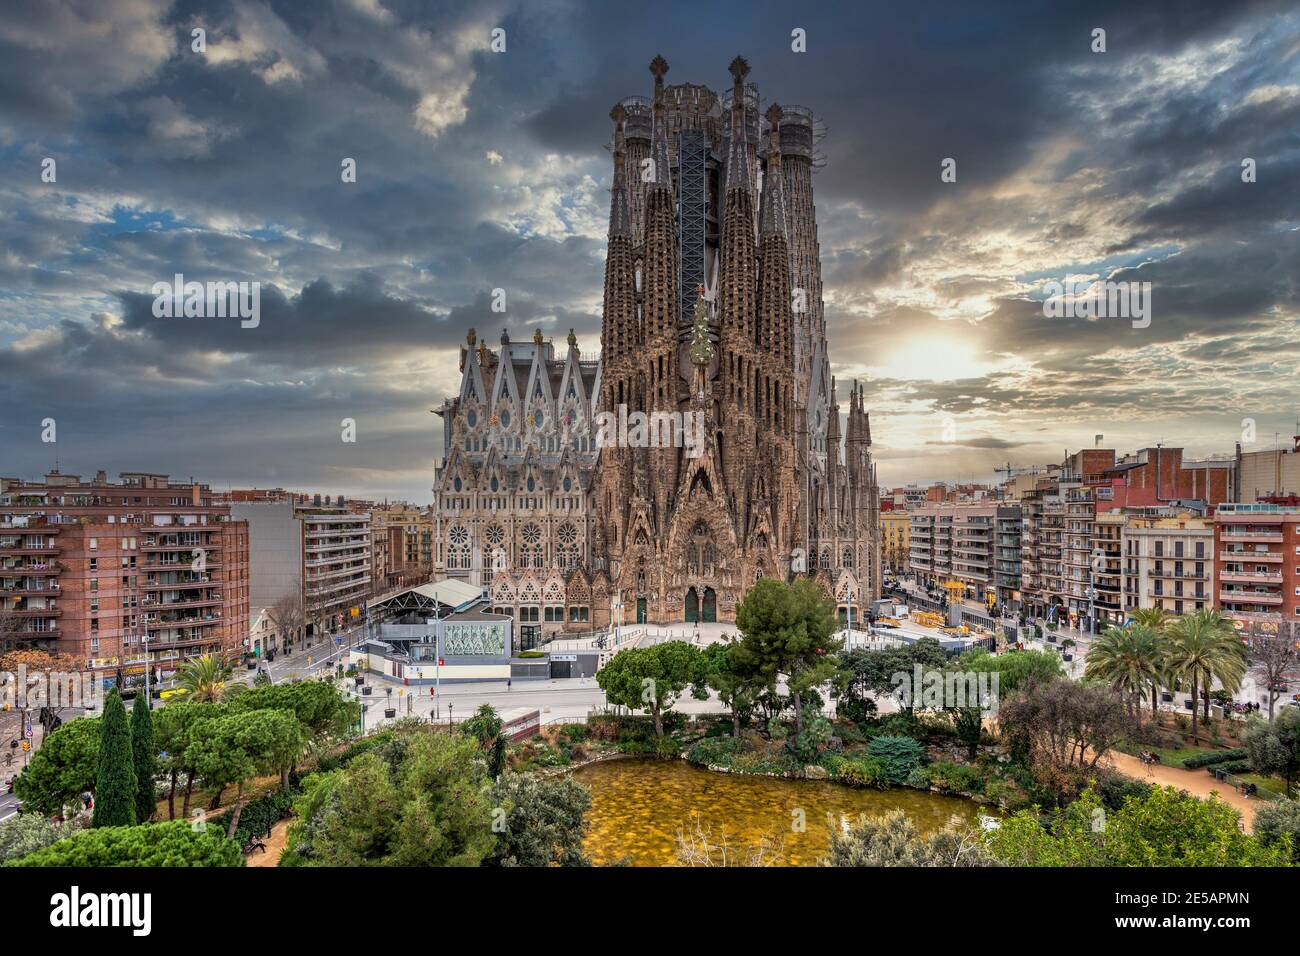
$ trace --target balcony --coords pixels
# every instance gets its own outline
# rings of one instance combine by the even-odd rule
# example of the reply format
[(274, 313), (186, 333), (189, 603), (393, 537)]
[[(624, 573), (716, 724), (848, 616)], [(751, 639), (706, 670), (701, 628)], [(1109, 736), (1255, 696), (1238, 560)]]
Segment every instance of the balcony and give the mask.
[(1275, 531), (1236, 531), (1225, 529), (1220, 535), (1221, 540), (1227, 542), (1262, 543), (1276, 543), (1281, 544), (1283, 540), (1283, 534), (1281, 530)]
[(1231, 590), (1219, 591), (1219, 600), (1226, 603), (1237, 603), (1279, 605), (1283, 604), (1283, 597), (1280, 593), (1274, 592)]
[(1254, 561), (1272, 563), (1280, 563), (1284, 560), (1284, 556), (1281, 552), (1238, 550), (1219, 551), (1219, 559), (1223, 561), (1236, 562), (1249, 562)]
[(1251, 572), (1224, 570), (1219, 572), (1219, 579), (1224, 582), (1259, 583), (1282, 584), (1283, 576), (1280, 570), (1276, 572)]

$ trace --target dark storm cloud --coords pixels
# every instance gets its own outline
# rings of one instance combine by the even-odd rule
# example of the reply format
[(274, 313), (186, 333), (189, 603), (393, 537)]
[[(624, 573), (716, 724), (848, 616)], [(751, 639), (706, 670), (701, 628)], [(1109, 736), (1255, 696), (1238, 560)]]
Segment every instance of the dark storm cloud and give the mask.
[[(35, 473), (51, 464), (31, 422), (48, 413), (60, 421), (60, 457), (92, 467), (156, 468), (218, 480), (324, 486), (345, 492), (399, 488), (424, 500), (440, 432), (428, 409), (455, 388), (457, 350), (470, 326), (486, 341), (577, 332), (588, 354), (597, 346), (612, 103), (652, 91), (646, 64), (658, 52), (672, 64), (668, 80), (726, 88), (731, 56), (747, 55), (763, 98), (812, 106), (829, 127), (816, 186), (832, 359), (838, 372), (866, 378), (882, 461), (940, 463), (933, 416), (961, 418), (955, 463), (967, 470), (1013, 448), (1025, 456), (1067, 441), (1060, 427), (1094, 428), (1088, 416), (1180, 415), (1199, 423), (1240, 403), (1263, 404), (1298, 350), (1300, 19), (1284, 2), (1074, 3), (903, 7), (658, 4), (239, 0), (123, 0), (112, 5), (32, 0), (10, 4), (0, 25), (0, 370), (0, 400), (23, 413), (0, 425), (7, 471)], [(1110, 320), (1048, 320), (1032, 296), (1045, 278), (1077, 273), (1153, 283), (1155, 316), (1145, 331)], [(154, 319), (150, 286), (180, 272), (191, 281), (259, 281), (263, 313), (257, 330), (219, 319)], [(945, 362), (955, 340), (981, 373), (936, 376), (889, 361), (900, 345), (932, 343)], [(340, 417), (357, 417), (363, 440), (347, 448), (337, 442)], [(958, 159), (958, 184), (939, 183), (939, 159)], [(508, 53), (487, 52), (487, 31), (506, 28)], [(189, 51), (192, 26), (208, 29), (207, 55)], [(1259, 182), (1240, 183), (1241, 157), (1258, 160)], [(40, 161), (58, 158), (58, 183), (39, 182)], [(1089, 53), (1090, 30), (1107, 29), (1108, 53)], [(790, 52), (792, 28), (807, 30), (808, 53)], [(340, 183), (342, 158), (357, 160), (358, 182)], [(507, 312), (490, 309), (495, 288), (506, 290)]]

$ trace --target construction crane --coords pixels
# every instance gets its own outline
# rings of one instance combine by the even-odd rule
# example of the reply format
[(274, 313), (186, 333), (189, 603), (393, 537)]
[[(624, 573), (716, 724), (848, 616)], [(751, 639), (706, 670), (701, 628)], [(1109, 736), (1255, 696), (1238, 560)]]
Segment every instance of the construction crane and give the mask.
[(1038, 466), (1018, 467), (1014, 466), (1008, 461), (1003, 467), (995, 469), (996, 472), (1005, 475), (1005, 480), (1009, 482), (1013, 477), (1030, 474), (1035, 475), (1047, 473), (1048, 469), (1044, 466)]

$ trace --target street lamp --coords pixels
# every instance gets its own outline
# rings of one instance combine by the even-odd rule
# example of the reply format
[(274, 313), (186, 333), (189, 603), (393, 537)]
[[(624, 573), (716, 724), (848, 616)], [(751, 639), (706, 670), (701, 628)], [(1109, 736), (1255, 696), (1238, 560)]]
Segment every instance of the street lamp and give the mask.
[(148, 646), (149, 638), (147, 620), (142, 617), (142, 623), (143, 629), (142, 642), (144, 650), (145, 691), (147, 708), (152, 710), (152, 701), (150, 679), (150, 668), (148, 650)]

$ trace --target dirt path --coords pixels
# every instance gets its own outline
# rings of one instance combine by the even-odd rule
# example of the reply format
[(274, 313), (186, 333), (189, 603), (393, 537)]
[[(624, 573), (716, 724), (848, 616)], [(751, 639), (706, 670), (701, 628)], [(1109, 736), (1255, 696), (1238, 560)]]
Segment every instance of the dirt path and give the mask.
[(246, 867), (276, 867), (285, 848), (288, 828), (292, 820), (286, 819), (280, 821), (273, 826), (271, 836), (265, 839), (267, 849), (265, 853), (259, 850), (246, 857)]
[(1204, 769), (1188, 770), (1157, 764), (1150, 768), (1144, 767), (1139, 759), (1113, 749), (1107, 756), (1107, 760), (1114, 769), (1128, 776), (1151, 783), (1175, 787), (1198, 797), (1207, 797), (1216, 792), (1220, 799), (1242, 813), (1244, 823), (1248, 830), (1253, 828), (1254, 813), (1260, 801), (1256, 799), (1248, 799), (1229, 784), (1219, 782)]

